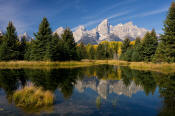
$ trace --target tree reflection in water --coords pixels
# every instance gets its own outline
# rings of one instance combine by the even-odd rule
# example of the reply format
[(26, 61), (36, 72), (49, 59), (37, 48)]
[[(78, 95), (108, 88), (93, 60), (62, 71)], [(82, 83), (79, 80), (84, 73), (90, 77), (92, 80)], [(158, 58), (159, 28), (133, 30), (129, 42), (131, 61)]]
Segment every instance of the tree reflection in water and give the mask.
[[(130, 68), (126, 67), (121, 67), (119, 68), (115, 66), (105, 65), (103, 66), (96, 66), (79, 68), (61, 69), (50, 69), (46, 70), (42, 69), (19, 69), (13, 70), (1, 69), (0, 72), (0, 88), (3, 88), (6, 93), (7, 97), (10, 103), (11, 101), (11, 96), (16, 89), (19, 89), (23, 87), (29, 82), (33, 83), (36, 86), (41, 87), (46, 90), (49, 90), (53, 92), (57, 89), (60, 90), (63, 95), (65, 99), (69, 99), (72, 95), (75, 86), (78, 80), (82, 81), (85, 77), (88, 78), (95, 77), (99, 80), (107, 80), (116, 81), (121, 80), (126, 87), (130, 85), (133, 81), (137, 86), (141, 86), (143, 88), (146, 95), (152, 94), (153, 95), (157, 87), (158, 87), (160, 95), (163, 99), (163, 105), (159, 113), (160, 116), (168, 115), (171, 116), (175, 113), (175, 74), (164, 74), (155, 72), (145, 71), (131, 70)], [(100, 101), (98, 97), (96, 100), (97, 105), (100, 109), (101, 99)], [(114, 105), (117, 103), (113, 104)]]

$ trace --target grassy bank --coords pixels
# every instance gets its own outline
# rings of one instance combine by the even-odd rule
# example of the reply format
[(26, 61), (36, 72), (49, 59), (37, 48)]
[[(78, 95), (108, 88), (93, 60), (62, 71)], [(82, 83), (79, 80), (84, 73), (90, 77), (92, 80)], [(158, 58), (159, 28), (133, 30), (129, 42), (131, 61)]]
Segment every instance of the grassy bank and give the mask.
[(0, 69), (7, 69), (30, 68), (69, 68), (84, 67), (96, 65), (108, 64), (110, 65), (127, 66), (131, 68), (131, 69), (142, 70), (147, 70), (161, 72), (167, 73), (171, 73), (175, 72), (175, 63), (170, 64), (166, 63), (154, 64), (154, 63), (136, 62), (131, 62), (115, 60), (84, 60), (80, 61), (71, 61), (59, 62), (55, 62), (37, 61), (16, 61), (0, 62)]
[(175, 71), (175, 63), (167, 64), (169, 63), (162, 63), (158, 64), (152, 63), (138, 62), (129, 62), (128, 66), (132, 69), (140, 70), (144, 70), (153, 71), (165, 73), (174, 73)]
[(55, 62), (39, 61), (14, 61), (0, 62), (0, 69), (7, 69), (24, 68), (71, 68), (82, 67), (95, 65), (110, 64), (120, 65), (124, 65), (127, 63), (124, 61), (108, 60), (84, 60), (80, 61), (69, 61)]

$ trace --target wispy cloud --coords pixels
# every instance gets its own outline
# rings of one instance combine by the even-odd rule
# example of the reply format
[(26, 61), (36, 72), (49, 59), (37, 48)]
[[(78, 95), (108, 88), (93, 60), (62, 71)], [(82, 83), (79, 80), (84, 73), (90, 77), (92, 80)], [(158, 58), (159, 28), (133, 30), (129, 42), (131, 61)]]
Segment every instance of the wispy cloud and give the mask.
[(130, 16), (120, 19), (117, 20), (123, 20), (136, 18), (149, 16), (158, 14), (168, 11), (168, 7), (169, 6), (158, 9), (146, 12), (145, 12), (138, 14)]
[(119, 2), (111, 6), (111, 5), (107, 7), (102, 9), (102, 10), (96, 12), (95, 15), (87, 16), (83, 17), (83, 19), (88, 19), (86, 20), (94, 19), (100, 16), (101, 15), (105, 14), (105, 13), (117, 8), (118, 7), (120, 6), (121, 7), (127, 6), (126, 5), (134, 2), (138, 0), (122, 0), (122, 2)]
[[(130, 9), (130, 11), (126, 11), (119, 13), (114, 14), (109, 16), (97, 19), (89, 21), (86, 23), (81, 25), (85, 25), (83, 26), (88, 27), (96, 24), (101, 22), (102, 20), (106, 19), (110, 19), (119, 17), (127, 14), (133, 11), (131, 11)], [(72, 28), (72, 31), (74, 31), (80, 26), (75, 26), (77, 27)]]
[[(41, 19), (43, 16), (52, 17), (58, 15), (67, 8), (69, 8), (68, 5), (70, 5), (70, 4), (62, 6), (59, 6), (59, 4), (61, 4), (66, 1), (62, 0), (60, 0), (55, 2), (54, 7), (49, 7), (54, 4), (48, 4), (48, 7), (43, 7), (45, 6), (39, 3), (41, 5), (38, 5), (37, 1), (25, 0), (20, 0), (16, 1), (10, 0), (6, 0), (2, 1), (0, 0), (0, 30), (2, 30), (4, 31), (8, 23), (8, 21), (13, 21), (14, 24), (16, 28), (19, 33), (22, 33), (26, 31), (31, 31), (31, 32), (35, 31), (32, 29), (36, 29), (36, 26), (40, 25), (38, 23)], [(31, 6), (32, 4), (32, 8)]]

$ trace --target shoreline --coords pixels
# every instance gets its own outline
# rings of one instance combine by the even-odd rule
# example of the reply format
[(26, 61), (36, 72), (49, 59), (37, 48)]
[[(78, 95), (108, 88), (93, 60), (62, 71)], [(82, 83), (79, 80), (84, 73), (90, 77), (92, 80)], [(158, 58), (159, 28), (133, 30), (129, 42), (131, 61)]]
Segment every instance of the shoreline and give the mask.
[(138, 70), (149, 71), (161, 72), (166, 73), (175, 73), (175, 63), (170, 63), (172, 64), (167, 63), (163, 63), (157, 64), (150, 62), (147, 63), (143, 62), (131, 62), (116, 60), (83, 60), (81, 61), (58, 61), (54, 62), (46, 61), (1, 61), (0, 64), (0, 69), (12, 69), (29, 68), (37, 68), (35, 69), (40, 68), (38, 69), (47, 68), (73, 68), (84, 67), (98, 65), (106, 65), (104, 64), (111, 65), (122, 66), (126, 66), (132, 69)]

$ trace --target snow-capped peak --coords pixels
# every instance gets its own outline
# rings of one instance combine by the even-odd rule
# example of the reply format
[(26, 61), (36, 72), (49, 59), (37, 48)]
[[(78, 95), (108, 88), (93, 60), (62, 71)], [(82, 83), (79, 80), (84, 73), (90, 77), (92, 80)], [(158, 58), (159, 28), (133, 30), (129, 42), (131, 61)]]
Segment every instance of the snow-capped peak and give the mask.
[(133, 26), (133, 22), (131, 21), (129, 22), (128, 22), (125, 24), (123, 25), (132, 26)]
[(110, 26), (108, 20), (109, 19), (105, 19), (98, 25), (97, 30), (100, 34), (105, 35), (110, 33)]
[(79, 25), (81, 26), (78, 26), (76, 30), (86, 31), (86, 29), (83, 25)]
[(25, 37), (26, 41), (30, 41), (31, 39), (31, 37), (26, 33), (28, 32), (24, 32), (24, 33), (19, 35), (18, 37), (21, 42), (22, 37)]
[(59, 35), (63, 34), (64, 30), (64, 28), (62, 27), (60, 27), (54, 31), (53, 34), (57, 33)]
[[(82, 25), (78, 26), (73, 33), (73, 35), (76, 43), (77, 42), (82, 42), (86, 44), (90, 43), (93, 44), (97, 44), (101, 42), (102, 41), (121, 41), (128, 37), (132, 40), (136, 38), (137, 36), (142, 37), (143, 37), (148, 30), (144, 29), (145, 28), (140, 28), (135, 25), (131, 21), (124, 24), (121, 24), (121, 23), (115, 26), (110, 25), (108, 19), (104, 19), (97, 27), (92, 29), (93, 30), (86, 30), (84, 26)], [(62, 27), (59, 28), (55, 30), (57, 31), (53, 32), (56, 33), (60, 35), (64, 32), (64, 28)]]
[(3, 36), (3, 33), (0, 29), (0, 36)]

